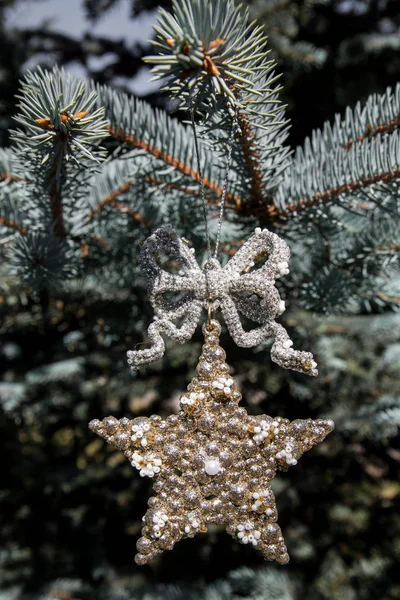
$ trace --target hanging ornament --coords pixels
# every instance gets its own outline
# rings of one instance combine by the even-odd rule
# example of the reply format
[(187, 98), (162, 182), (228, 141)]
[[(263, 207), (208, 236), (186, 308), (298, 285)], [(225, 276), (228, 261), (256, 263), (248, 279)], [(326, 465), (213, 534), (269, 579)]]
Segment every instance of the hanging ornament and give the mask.
[[(180, 540), (205, 531), (210, 523), (225, 525), (227, 532), (240, 542), (258, 548), (266, 559), (286, 563), (289, 559), (280, 528), (277, 524), (277, 509), (270, 483), (277, 471), (296, 464), (302, 454), (324, 439), (335, 425), (331, 420), (296, 420), (292, 422), (280, 417), (250, 416), (245, 409), (238, 406), (241, 396), (229, 372), (224, 349), (218, 344), (222, 326), (211, 316), (219, 309), (231, 335), (238, 345), (251, 347), (273, 336), (271, 357), (279, 365), (311, 375), (318, 375), (312, 354), (293, 350), (287, 331), (275, 320), (285, 309), (275, 285), (276, 278), (288, 273), (289, 248), (282, 239), (267, 230), (256, 229), (254, 234), (222, 269), (216, 258), (209, 258), (200, 269), (191, 250), (170, 228), (160, 228), (143, 244), (140, 263), (149, 280), (151, 302), (157, 315), (149, 328), (150, 348), (128, 352), (128, 361), (134, 369), (162, 357), (165, 347), (161, 332), (180, 342), (188, 341), (195, 331), (203, 308), (209, 310), (208, 319), (203, 326), (205, 341), (194, 377), (180, 400), (180, 413), (163, 420), (158, 416), (117, 419), (113, 417), (92, 421), (89, 426), (96, 433), (121, 450), (141, 475), (154, 478), (154, 495), (148, 501), (149, 508), (143, 519), (142, 537), (137, 542), (136, 562), (142, 565)], [(172, 258), (179, 267), (179, 274), (168, 273), (161, 264), (164, 256)], [(249, 331), (243, 329), (239, 314), (257, 322), (259, 326)], [(184, 294), (175, 303), (167, 298), (171, 293)], [(266, 261), (257, 269), (259, 261)]]
[[(200, 269), (194, 255), (194, 251), (168, 226), (159, 229), (144, 242), (141, 254), (141, 268), (148, 277), (150, 300), (156, 316), (148, 331), (151, 348), (128, 352), (128, 362), (133, 369), (160, 359), (164, 355), (165, 347), (161, 332), (182, 343), (190, 340), (198, 324), (202, 310), (211, 305), (214, 311), (220, 309), (230, 334), (237, 345), (244, 347), (253, 347), (272, 337), (275, 341), (271, 349), (271, 359), (279, 365), (313, 376), (318, 374), (312, 353), (296, 351), (291, 348), (293, 344), (283, 326), (274, 320), (284, 312), (285, 306), (275, 286), (275, 280), (289, 272), (290, 247), (279, 236), (265, 229), (258, 228), (223, 269), (216, 258), (208, 258)], [(171, 274), (161, 267), (162, 256), (171, 257), (179, 266), (179, 274)], [(239, 313), (261, 325), (249, 331), (244, 331)], [(168, 298), (171, 293), (183, 294), (175, 304)], [(175, 320), (183, 320), (180, 328), (174, 324)], [(265, 261), (261, 268), (256, 268), (259, 261)]]
[(210, 523), (224, 525), (229, 534), (243, 544), (251, 544), (262, 552), (265, 559), (285, 564), (289, 558), (280, 528), (277, 523), (277, 511), (271, 481), (278, 470), (286, 471), (291, 465), (295, 465), (302, 454), (323, 440), (335, 425), (331, 420), (289, 420), (279, 417), (248, 415), (245, 409), (238, 406), (241, 396), (225, 362), (225, 352), (219, 344), (221, 325), (213, 319), (202, 325), (205, 341), (194, 377), (180, 400), (180, 413), (163, 420), (158, 416), (117, 419), (113, 417), (92, 421), (89, 426), (96, 433), (121, 450), (141, 475), (154, 478), (154, 496), (150, 497), (146, 514), (143, 519), (142, 537), (137, 542), (136, 562), (141, 565), (165, 550), (170, 550), (180, 540), (205, 531)]

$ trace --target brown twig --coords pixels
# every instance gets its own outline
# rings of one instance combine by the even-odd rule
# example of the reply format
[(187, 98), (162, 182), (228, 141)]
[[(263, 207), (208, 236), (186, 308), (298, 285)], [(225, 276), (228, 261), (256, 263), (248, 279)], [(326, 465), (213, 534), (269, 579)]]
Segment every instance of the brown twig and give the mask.
[(388, 302), (400, 303), (400, 297), (392, 296), (390, 296), (381, 292), (380, 292), (376, 294), (378, 295), (377, 296)]
[(374, 129), (372, 129), (371, 125), (368, 123), (366, 129), (363, 135), (358, 136), (356, 140), (350, 140), (343, 148), (343, 150), (348, 150), (352, 147), (354, 143), (375, 137), (380, 134), (390, 132), (394, 130), (400, 126), (400, 116), (384, 124), (379, 125)]
[(238, 136), (242, 150), (248, 174), (250, 179), (251, 201), (251, 207), (258, 206), (262, 206), (265, 201), (262, 189), (262, 173), (260, 163), (260, 156), (257, 150), (254, 133), (252, 131), (247, 116), (242, 113), (238, 113), (238, 122), (241, 132)]
[(125, 182), (118, 187), (107, 195), (103, 197), (102, 201), (99, 203), (95, 209), (91, 209), (90, 214), (90, 218), (91, 220), (98, 214), (108, 205), (112, 204), (119, 196), (125, 194), (130, 190), (132, 186), (132, 182)]
[(132, 186), (132, 182), (125, 182), (115, 190), (114, 190), (107, 195), (103, 197), (102, 201), (99, 203), (95, 209), (91, 209), (90, 214), (90, 221), (98, 214), (107, 206), (118, 209), (126, 214), (131, 218), (140, 223), (141, 223), (149, 228), (150, 224), (143, 215), (130, 209), (122, 203), (116, 201), (120, 196), (126, 193), (130, 190)]
[(56, 236), (60, 238), (65, 239), (67, 236), (65, 228), (63, 210), (61, 190), (56, 179), (55, 173), (53, 173), (53, 180), (49, 188), (50, 204), (53, 222), (53, 229)]
[[(143, 150), (158, 159), (173, 167), (178, 171), (191, 178), (199, 184), (201, 179), (199, 173), (188, 165), (159, 148), (154, 147), (153, 145), (138, 138), (133, 134), (128, 133), (123, 130), (109, 125), (107, 129), (111, 137), (120, 142)], [(222, 195), (223, 187), (203, 176), (203, 181), (204, 187), (214, 193), (219, 199)], [(235, 206), (236, 210), (239, 212), (242, 206), (242, 201), (236, 194), (226, 193), (226, 200)]]
[(1, 173), (0, 174), (0, 181), (13, 181), (17, 182), (22, 181), (22, 178), (13, 174), (9, 172), (3, 172)]
[(7, 227), (16, 231), (22, 235), (27, 235), (27, 231), (26, 228), (12, 220), (8, 220), (2, 217), (0, 217), (0, 225)]
[(388, 246), (384, 247), (378, 247), (374, 250), (377, 252), (385, 253), (393, 251), (396, 252), (400, 252), (400, 245), (396, 244), (393, 243)]
[(137, 222), (149, 227), (151, 226), (150, 222), (142, 215), (138, 212), (136, 212), (130, 209), (125, 205), (122, 203), (112, 202), (110, 205), (118, 210), (119, 210)]
[(330, 188), (321, 192), (317, 192), (314, 196), (302, 198), (295, 202), (288, 204), (282, 211), (276, 207), (267, 207), (267, 210), (271, 217), (277, 220), (286, 217), (290, 214), (298, 213), (307, 208), (309, 208), (321, 202), (326, 202), (342, 194), (364, 188), (379, 182), (390, 182), (391, 180), (400, 178), (400, 170), (393, 169), (389, 172), (381, 173), (360, 179), (359, 181), (353, 182), (334, 188)]
[[(180, 191), (183, 193), (187, 193), (197, 197), (201, 195), (199, 190), (195, 190), (190, 188), (190, 186), (182, 186), (175, 184), (171, 183), (167, 183), (161, 180), (157, 180), (156, 178), (145, 177), (145, 181), (151, 185), (156, 186), (160, 186), (164, 185), (167, 189)], [(215, 200), (209, 196), (206, 195), (206, 199), (207, 199), (211, 205)]]

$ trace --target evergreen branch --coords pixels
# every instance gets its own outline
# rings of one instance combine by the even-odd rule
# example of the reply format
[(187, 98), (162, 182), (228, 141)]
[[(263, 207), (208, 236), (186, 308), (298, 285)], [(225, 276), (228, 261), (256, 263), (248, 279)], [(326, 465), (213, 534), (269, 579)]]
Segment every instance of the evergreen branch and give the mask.
[(16, 163), (16, 157), (12, 151), (8, 148), (0, 148), (0, 182), (19, 182), (23, 179), (15, 173)]
[(55, 236), (52, 231), (46, 232), (32, 232), (24, 236), (16, 236), (9, 251), (11, 272), (21, 277), (28, 285), (32, 285), (37, 289), (43, 289), (64, 284), (66, 280), (76, 277), (79, 271), (79, 262), (72, 249), (72, 241), (68, 241)]
[(279, 77), (274, 72), (275, 62), (269, 59), (266, 49), (266, 39), (261, 28), (248, 21), (248, 11), (235, 6), (231, 0), (221, 1), (205, 6), (201, 0), (173, 0), (173, 16), (163, 10), (160, 11), (159, 26), (155, 27), (159, 39), (155, 44), (161, 54), (147, 58), (148, 62), (155, 64), (156, 78), (167, 76), (171, 84), (167, 88), (180, 103), (180, 108), (191, 111), (194, 106), (204, 115), (202, 131), (212, 137), (219, 151), (229, 137), (233, 125), (237, 130), (232, 149), (233, 168), (240, 182), (239, 196), (250, 199), (246, 207), (242, 201), (236, 205), (239, 212), (246, 212), (254, 205), (271, 204), (271, 197), (268, 192), (275, 187), (286, 164), (290, 149), (282, 147), (287, 135), (287, 122), (284, 115), (284, 107), (278, 97), (276, 82)]
[(108, 205), (122, 212), (138, 223), (142, 224), (148, 228), (152, 227), (151, 226), (150, 222), (141, 214), (130, 209), (124, 204), (113, 201)]
[(57, 165), (56, 161), (54, 161), (49, 176), (49, 180), (50, 184), (49, 189), (50, 206), (53, 224), (53, 230), (56, 236), (63, 239), (67, 237), (65, 226), (63, 210), (62, 195), (60, 182), (59, 178), (64, 174), (64, 170), (63, 165)]
[(343, 150), (349, 150), (353, 144), (364, 140), (365, 139), (370, 139), (379, 135), (387, 133), (390, 133), (399, 127), (400, 127), (400, 116), (391, 120), (387, 123), (376, 126), (373, 130), (370, 124), (367, 125), (365, 132), (354, 140), (349, 140), (349, 142), (344, 146)]
[(243, 113), (238, 113), (238, 123), (240, 130), (238, 134), (248, 175), (250, 180), (250, 188), (251, 204), (253, 207), (262, 205), (264, 201), (262, 173), (260, 162), (260, 155), (257, 149), (255, 141), (255, 136), (251, 129), (247, 116)]
[(18, 223), (11, 219), (9, 220), (5, 218), (0, 216), (0, 225), (1, 225), (8, 228), (13, 230), (21, 234), (22, 235), (27, 235), (27, 229), (22, 225)]
[(126, 193), (130, 190), (132, 186), (132, 182), (125, 182), (119, 186), (119, 187), (108, 194), (98, 203), (97, 207), (90, 210), (90, 221), (98, 214), (108, 205), (110, 205), (114, 203), (118, 197)]
[[(385, 247), (381, 246), (368, 248), (368, 255), (388, 255), (393, 256), (397, 253), (400, 253), (400, 246), (396, 242)], [(345, 263), (339, 264), (331, 261), (334, 266), (340, 269), (351, 269), (357, 264), (363, 263), (366, 259), (367, 253), (366, 249), (363, 249), (363, 252), (358, 253), (356, 256), (346, 259)]]
[(39, 69), (34, 73), (28, 72), (22, 84), (21, 94), (17, 96), (20, 101), (19, 108), (21, 112), (14, 118), (24, 129), (13, 132), (12, 137), (19, 149), (26, 153), (33, 151), (41, 155), (44, 172), (55, 174), (58, 187), (60, 183), (61, 166), (71, 160), (77, 167), (84, 160), (98, 162), (103, 158), (98, 146), (99, 142), (107, 136), (103, 108), (94, 109), (97, 99), (97, 93), (88, 89), (85, 82), (55, 67), (51, 72)]
[(0, 172), (0, 181), (7, 181), (20, 182), (24, 180), (20, 177), (9, 172)]
[[(200, 197), (201, 193), (199, 189), (196, 189), (191, 186), (185, 186), (167, 182), (156, 178), (150, 177), (145, 177), (144, 180), (152, 186), (157, 187), (163, 187), (169, 190), (175, 190), (187, 195), (192, 195), (196, 197)], [(206, 195), (206, 199), (207, 199), (212, 203), (211, 197)]]
[(400, 82), (393, 91), (389, 86), (383, 95), (374, 94), (369, 97), (363, 106), (359, 101), (353, 109), (347, 108), (343, 119), (337, 114), (333, 125), (325, 123), (322, 129), (313, 131), (310, 141), (307, 137), (305, 147), (308, 143), (308, 154), (315, 157), (336, 151), (339, 146), (345, 149), (349, 149), (356, 143), (387, 133), (391, 133), (399, 127), (400, 121)]
[(380, 182), (389, 182), (398, 178), (400, 169), (400, 130), (395, 130), (391, 133), (364, 140), (356, 144), (351, 145), (349, 149), (345, 151), (340, 147), (327, 154), (323, 152), (319, 154), (314, 153), (310, 142), (307, 138), (304, 148), (297, 149), (295, 158), (289, 168), (285, 171), (282, 182), (278, 189), (274, 199), (277, 206), (277, 216), (282, 215), (294, 214), (307, 208), (311, 208), (319, 202), (326, 202)]
[[(287, 204), (284, 208), (280, 209), (276, 207), (267, 208), (267, 214), (274, 219), (278, 220), (286, 217), (290, 214), (295, 215), (320, 203), (327, 202), (342, 195), (382, 182), (387, 183), (400, 178), (400, 169), (393, 169), (390, 171), (377, 174), (369, 177), (365, 177), (360, 180), (347, 183), (337, 187), (321, 191), (310, 197), (300, 198), (298, 201)], [(259, 214), (264, 214), (262, 210)]]
[(168, 90), (181, 101), (186, 108), (190, 107), (194, 99), (200, 109), (206, 109), (218, 98), (224, 98), (230, 106), (236, 109), (242, 108), (240, 94), (242, 90), (255, 91), (253, 78), (265, 57), (266, 38), (259, 26), (249, 22), (249, 11), (235, 5), (233, 0), (206, 4), (200, 0), (172, 0), (173, 16), (163, 9), (159, 10), (159, 25), (155, 27), (157, 41), (152, 43), (159, 49), (159, 55), (146, 57), (146, 62), (156, 65), (153, 69), (154, 79), (168, 77)]
[[(108, 126), (108, 131), (111, 137), (119, 142), (144, 151), (157, 159), (162, 161), (184, 175), (193, 179), (196, 183), (200, 183), (201, 179), (200, 175), (197, 170), (158, 147), (155, 147), (151, 144), (122, 129), (118, 129), (112, 126)], [(210, 180), (207, 176), (203, 176), (203, 183), (204, 187), (214, 193), (218, 198), (222, 198), (223, 186), (214, 181)], [(242, 201), (236, 194), (226, 193), (226, 200), (232, 203), (238, 208), (242, 206)]]
[(400, 295), (399, 297), (395, 296), (391, 296), (382, 292), (378, 292), (377, 295), (380, 298), (386, 302), (400, 305)]
[[(17, 186), (10, 186), (0, 187), (1, 194), (0, 195), (0, 230), (4, 228), (20, 234), (24, 236), (28, 234), (28, 229), (27, 225), (28, 221), (24, 219), (25, 215), (22, 215), (19, 209), (21, 196), (20, 197), (21, 189)], [(2, 230), (0, 234), (4, 234)]]

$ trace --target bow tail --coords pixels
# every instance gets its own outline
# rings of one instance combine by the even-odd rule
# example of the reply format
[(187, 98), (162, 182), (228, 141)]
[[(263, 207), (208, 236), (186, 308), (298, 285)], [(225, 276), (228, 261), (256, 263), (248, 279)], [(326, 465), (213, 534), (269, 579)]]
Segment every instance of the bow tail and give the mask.
[(293, 350), (291, 347), (293, 344), (287, 332), (283, 326), (272, 320), (267, 320), (264, 324), (249, 331), (244, 331), (237, 308), (232, 298), (226, 297), (221, 304), (221, 310), (230, 334), (237, 345), (243, 347), (253, 347), (263, 342), (267, 338), (271, 337), (275, 338), (274, 342), (271, 349), (271, 359), (280, 366), (282, 367), (301, 372), (308, 375), (314, 376), (318, 375), (317, 366), (312, 354), (308, 352)]
[(314, 360), (312, 353), (304, 351), (298, 351), (291, 348), (293, 343), (290, 338), (285, 328), (281, 325), (273, 321), (272, 326), (273, 327), (275, 340), (271, 349), (271, 359), (281, 367), (300, 372), (307, 375), (314, 376), (318, 376), (317, 364)]
[(133, 372), (141, 366), (154, 362), (161, 358), (164, 354), (165, 350), (165, 343), (160, 333), (160, 322), (155, 321), (148, 327), (148, 334), (150, 347), (142, 350), (127, 351), (127, 361), (130, 366)]
[[(135, 350), (127, 352), (128, 363), (133, 371), (137, 370), (140, 366), (149, 364), (162, 358), (165, 352), (165, 343), (161, 335), (163, 331), (171, 338), (183, 343), (191, 339), (197, 326), (202, 308), (202, 301), (194, 300), (174, 311), (170, 311), (167, 316), (160, 319), (155, 319), (150, 325), (148, 329), (148, 334), (150, 347), (142, 350)], [(174, 319), (183, 317), (182, 325), (178, 328), (173, 322)]]

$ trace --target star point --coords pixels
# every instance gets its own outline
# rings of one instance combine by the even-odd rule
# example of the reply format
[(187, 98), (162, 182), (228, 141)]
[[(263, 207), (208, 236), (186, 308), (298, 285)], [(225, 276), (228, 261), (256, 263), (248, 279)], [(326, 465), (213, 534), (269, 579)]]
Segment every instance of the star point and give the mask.
[(263, 415), (251, 416), (239, 404), (241, 395), (225, 361), (225, 352), (219, 344), (220, 324), (214, 320), (204, 326), (205, 342), (194, 377), (180, 400), (180, 413), (164, 420), (158, 416), (117, 419), (113, 417), (91, 421), (89, 428), (122, 451), (141, 475), (154, 478), (154, 495), (149, 498), (147, 511), (143, 519), (142, 537), (137, 542), (138, 553), (135, 558), (137, 564), (144, 564), (158, 554), (173, 547), (179, 540), (206, 531), (209, 523), (225, 525), (227, 532), (239, 542), (252, 545), (261, 551), (265, 559), (285, 564), (289, 558), (279, 525), (275, 499), (270, 483), (278, 470), (286, 470), (297, 462), (303, 453), (322, 441), (334, 426), (332, 420), (296, 420), (291, 422), (287, 419)]

